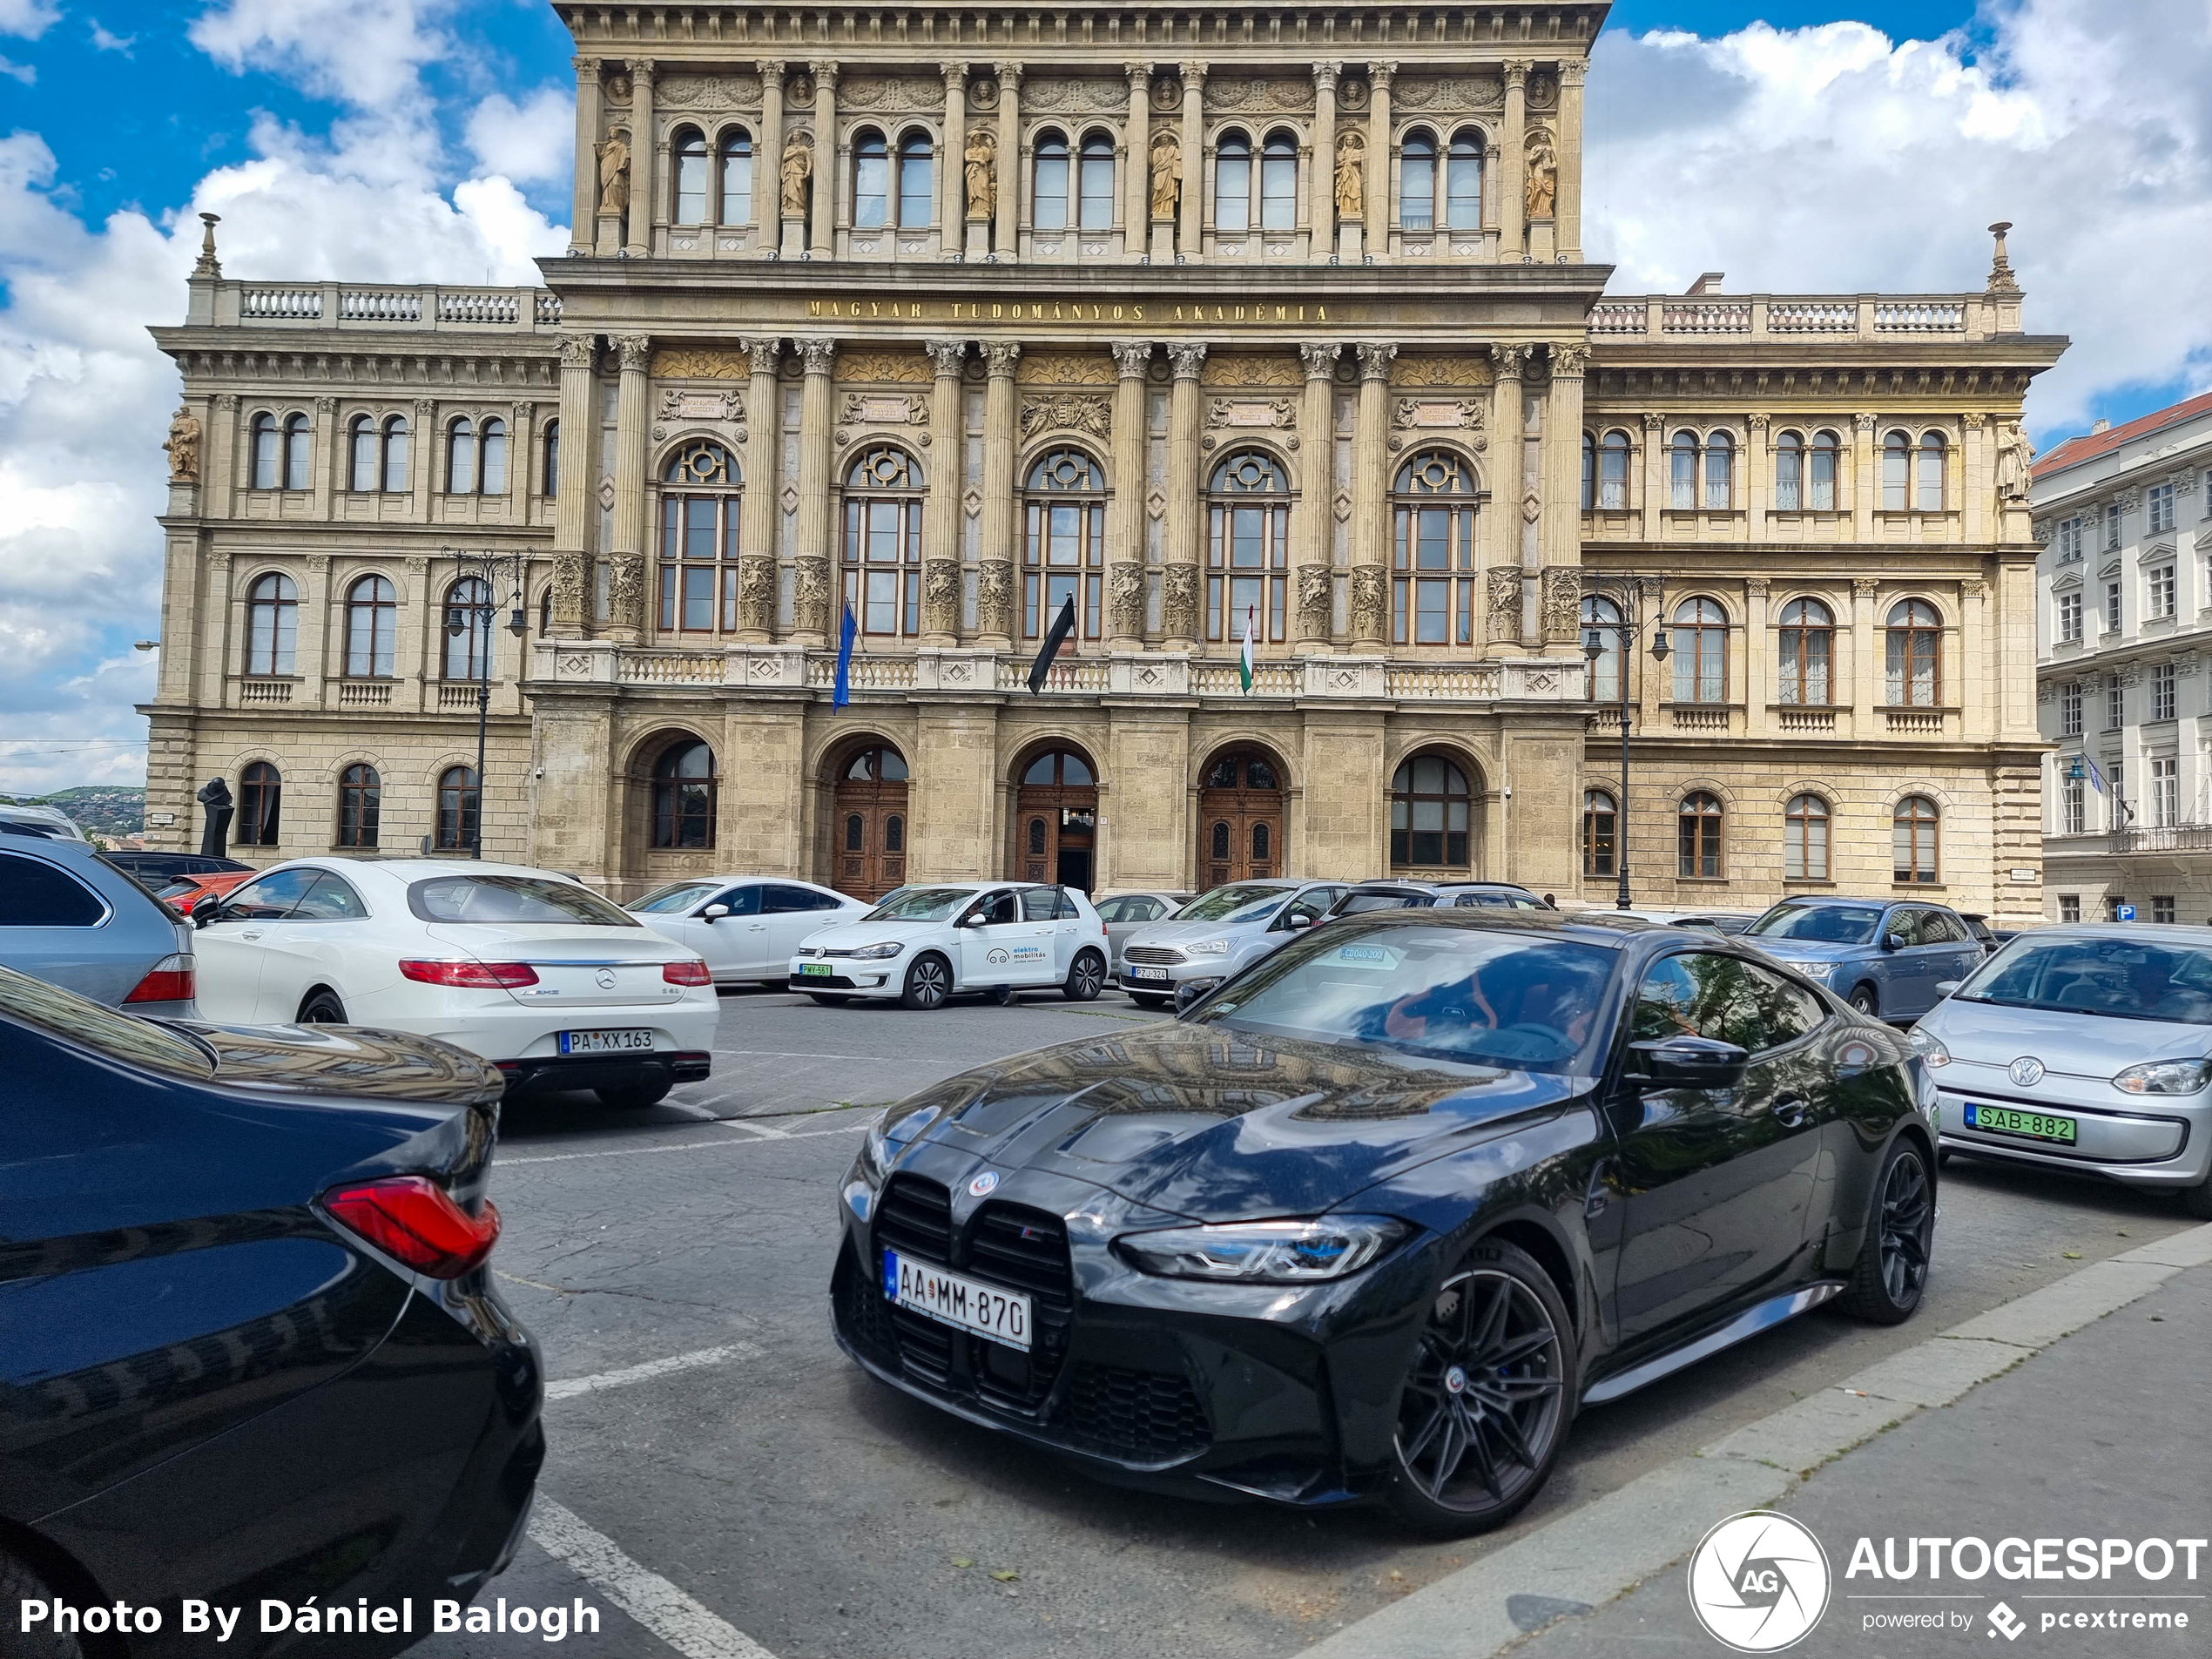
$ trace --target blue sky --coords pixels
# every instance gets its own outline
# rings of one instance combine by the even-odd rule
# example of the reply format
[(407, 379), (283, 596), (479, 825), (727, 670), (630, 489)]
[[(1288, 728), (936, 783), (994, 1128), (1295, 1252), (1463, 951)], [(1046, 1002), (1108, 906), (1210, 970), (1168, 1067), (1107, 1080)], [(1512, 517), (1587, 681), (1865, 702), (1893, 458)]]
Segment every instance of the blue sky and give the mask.
[[(174, 369), (149, 344), (144, 326), (179, 318), (201, 208), (223, 212), (223, 259), (233, 276), (532, 281), (534, 258), (564, 246), (570, 135), (569, 39), (544, 0), (0, 0), (0, 791), (139, 778), (152, 661), (130, 643), (158, 632), (163, 429), (177, 397)], [(2033, 329), (2073, 335), (2074, 350), (2030, 396), (2030, 431), (2045, 446), (2101, 416), (2121, 420), (2212, 384), (2212, 8), (2188, 0), (1621, 0), (1595, 54), (1588, 96), (1588, 243), (1624, 293), (1679, 291), (1703, 270), (1724, 269), (1737, 292), (1944, 291), (1979, 286), (1988, 266), (1987, 222), (2008, 218)]]

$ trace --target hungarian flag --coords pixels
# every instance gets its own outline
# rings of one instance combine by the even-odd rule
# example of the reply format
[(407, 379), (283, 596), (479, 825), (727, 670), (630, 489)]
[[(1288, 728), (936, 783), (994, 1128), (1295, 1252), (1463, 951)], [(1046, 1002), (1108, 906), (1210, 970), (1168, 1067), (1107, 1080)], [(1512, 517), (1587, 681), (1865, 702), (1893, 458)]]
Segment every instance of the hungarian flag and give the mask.
[(1026, 684), (1033, 694), (1040, 693), (1060, 649), (1076, 628), (1076, 613), (1071, 592), (1064, 598), (1062, 606), (1053, 620), (1034, 662)]
[(1238, 667), (1242, 693), (1249, 695), (1254, 681), (1254, 655), (1253, 637), (1256, 627), (1256, 606), (1248, 606), (1248, 612)]

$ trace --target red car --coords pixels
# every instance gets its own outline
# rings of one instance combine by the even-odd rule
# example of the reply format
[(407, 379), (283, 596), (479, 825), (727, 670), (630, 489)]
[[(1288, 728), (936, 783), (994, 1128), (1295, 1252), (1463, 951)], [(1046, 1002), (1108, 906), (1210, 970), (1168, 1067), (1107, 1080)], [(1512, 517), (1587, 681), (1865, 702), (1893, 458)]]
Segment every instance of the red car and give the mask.
[(203, 897), (224, 895), (258, 872), (249, 868), (239, 871), (176, 876), (157, 887), (155, 895), (181, 915), (189, 915), (191, 910)]

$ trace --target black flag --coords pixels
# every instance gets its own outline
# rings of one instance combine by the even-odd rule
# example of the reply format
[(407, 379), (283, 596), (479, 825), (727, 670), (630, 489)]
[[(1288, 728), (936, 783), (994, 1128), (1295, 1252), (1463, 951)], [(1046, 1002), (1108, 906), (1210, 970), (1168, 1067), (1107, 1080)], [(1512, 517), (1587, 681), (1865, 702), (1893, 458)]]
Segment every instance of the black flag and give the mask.
[(1054, 619), (1032, 666), (1027, 683), (1033, 695), (1041, 691), (1061, 647), (1073, 631), (1076, 624), (1076, 612), (1071, 592), (1064, 600), (1062, 607)]

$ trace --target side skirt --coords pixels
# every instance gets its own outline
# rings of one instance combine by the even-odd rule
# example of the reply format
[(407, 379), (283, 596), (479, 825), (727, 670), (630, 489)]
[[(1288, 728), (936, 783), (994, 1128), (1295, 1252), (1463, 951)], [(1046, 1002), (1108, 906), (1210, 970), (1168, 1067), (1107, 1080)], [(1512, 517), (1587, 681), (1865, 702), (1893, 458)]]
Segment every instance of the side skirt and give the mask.
[(1614, 1400), (1832, 1299), (1847, 1287), (1842, 1280), (1824, 1280), (1765, 1299), (1693, 1341), (1592, 1385), (1582, 1394), (1582, 1404), (1594, 1405)]

